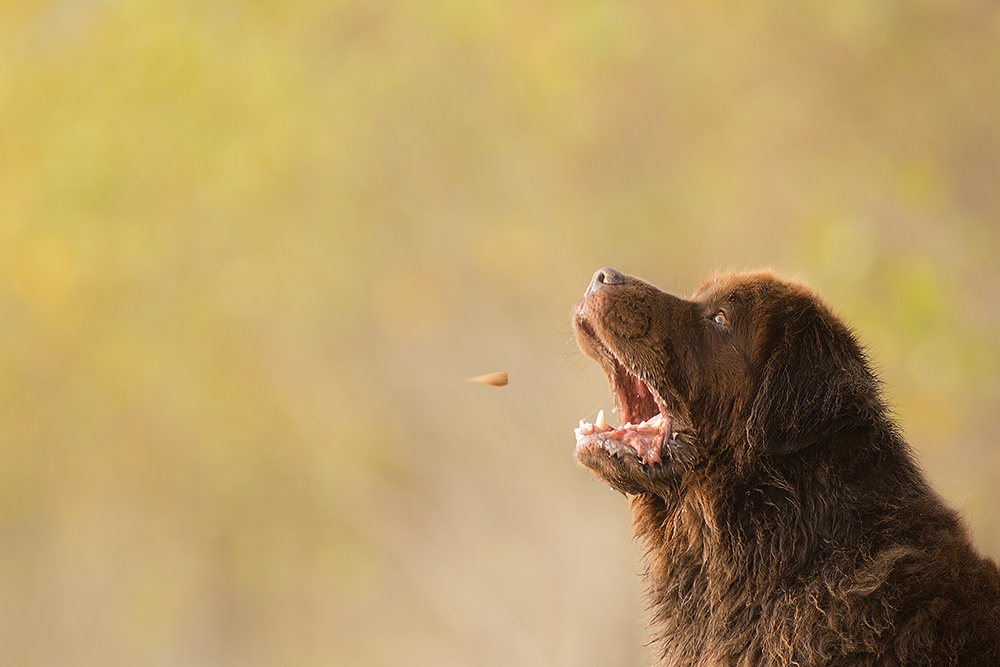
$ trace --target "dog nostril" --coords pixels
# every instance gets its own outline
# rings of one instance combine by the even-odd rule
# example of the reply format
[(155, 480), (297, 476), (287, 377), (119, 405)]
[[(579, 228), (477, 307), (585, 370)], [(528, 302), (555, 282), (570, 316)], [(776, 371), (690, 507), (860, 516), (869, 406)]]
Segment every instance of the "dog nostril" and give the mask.
[(623, 285), (626, 281), (626, 277), (617, 271), (608, 267), (599, 270), (594, 274), (587, 292), (591, 293), (608, 285)]
[(616, 285), (625, 283), (625, 276), (612, 268), (606, 267), (597, 272), (597, 278), (601, 283), (608, 284), (612, 284)]
[(625, 283), (625, 276), (617, 271), (609, 267), (605, 267), (597, 271), (594, 276), (594, 282), (610, 285), (620, 285)]

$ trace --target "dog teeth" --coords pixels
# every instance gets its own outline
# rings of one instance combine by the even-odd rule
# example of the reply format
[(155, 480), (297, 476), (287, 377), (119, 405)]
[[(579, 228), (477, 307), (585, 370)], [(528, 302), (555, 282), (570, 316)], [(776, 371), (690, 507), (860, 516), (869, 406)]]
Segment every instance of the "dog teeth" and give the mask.
[(608, 426), (605, 420), (605, 415), (603, 410), (599, 410), (595, 424), (599, 429), (607, 429)]

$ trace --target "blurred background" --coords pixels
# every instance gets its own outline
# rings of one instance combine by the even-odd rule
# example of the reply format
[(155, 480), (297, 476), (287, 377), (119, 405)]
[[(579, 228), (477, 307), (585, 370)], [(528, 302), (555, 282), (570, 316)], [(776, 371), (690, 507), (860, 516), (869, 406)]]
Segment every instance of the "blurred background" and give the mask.
[[(1000, 6), (984, 1), (703, 2), (466, 0), (198, 0), (13, 0), (0, 5), (0, 635), (6, 663), (20, 665), (583, 666), (648, 665), (638, 546), (630, 543), (626, 502), (575, 465), (573, 427), (611, 405), (600, 370), (575, 350), (568, 313), (596, 269), (608, 265), (684, 295), (717, 269), (770, 267), (815, 286), (868, 344), (899, 418), (936, 489), (966, 516), (980, 549), (1000, 558)], [(511, 374), (507, 388), (467, 384), (464, 377), (502, 370)]]

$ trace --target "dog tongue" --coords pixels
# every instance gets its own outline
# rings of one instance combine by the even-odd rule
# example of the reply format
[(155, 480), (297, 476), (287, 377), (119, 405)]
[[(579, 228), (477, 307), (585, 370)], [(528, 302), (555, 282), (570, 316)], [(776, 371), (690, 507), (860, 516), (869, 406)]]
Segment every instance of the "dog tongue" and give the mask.
[(636, 426), (629, 424), (625, 425), (620, 440), (634, 449), (642, 460), (643, 464), (657, 463), (661, 461), (660, 451), (664, 440), (664, 432), (663, 428), (664, 422), (663, 415), (658, 415)]

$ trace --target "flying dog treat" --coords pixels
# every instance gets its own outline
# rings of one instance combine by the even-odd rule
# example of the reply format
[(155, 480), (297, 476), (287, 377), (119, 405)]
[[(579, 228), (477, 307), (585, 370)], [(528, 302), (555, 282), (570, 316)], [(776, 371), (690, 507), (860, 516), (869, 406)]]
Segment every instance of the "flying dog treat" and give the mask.
[(488, 374), (469, 378), (466, 381), (482, 384), (500, 387), (508, 384), (508, 374), (505, 372), (496, 372)]

